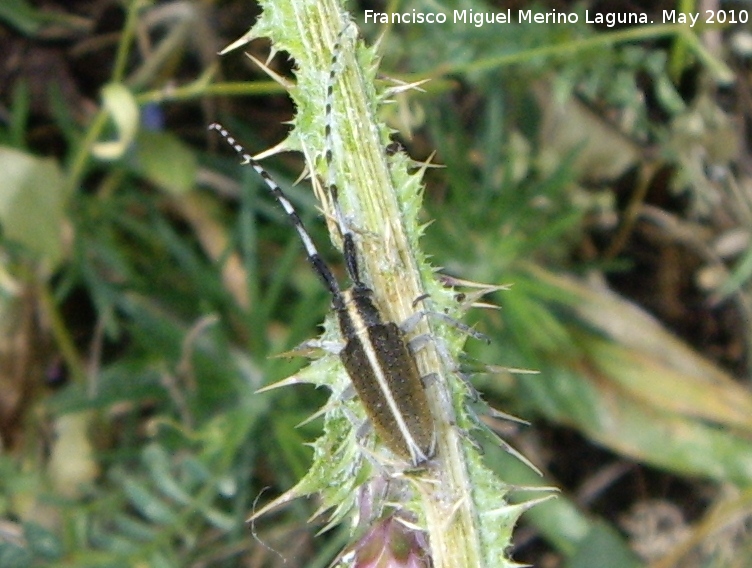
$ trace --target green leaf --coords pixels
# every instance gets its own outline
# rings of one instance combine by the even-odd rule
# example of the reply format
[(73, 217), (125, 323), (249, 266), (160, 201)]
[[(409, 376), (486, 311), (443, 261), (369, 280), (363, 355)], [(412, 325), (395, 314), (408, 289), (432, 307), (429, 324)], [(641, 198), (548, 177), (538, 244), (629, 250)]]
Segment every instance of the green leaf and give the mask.
[(30, 35), (37, 31), (41, 25), (41, 21), (37, 16), (36, 10), (27, 2), (23, 0), (3, 0), (0, 4), (0, 21), (4, 21), (10, 26), (15, 28), (25, 34)]
[(593, 527), (576, 552), (569, 560), (567, 568), (601, 568), (607, 566), (611, 568), (636, 568), (642, 565), (634, 554), (625, 545), (618, 535), (607, 525), (603, 523), (597, 523)]
[(0, 565), (4, 568), (29, 568), (32, 564), (32, 556), (29, 551), (15, 544), (0, 542)]
[(166, 525), (170, 525), (177, 522), (176, 516), (173, 510), (162, 500), (157, 498), (151, 489), (143, 484), (132, 479), (126, 479), (124, 483), (124, 488), (129, 499), (134, 507), (146, 518), (155, 523)]
[(738, 262), (735, 268), (730, 276), (723, 284), (718, 291), (721, 298), (725, 298), (739, 291), (744, 284), (752, 278), (752, 248), (750, 246)]
[(159, 490), (166, 496), (180, 504), (185, 505), (191, 503), (192, 498), (178, 483), (173, 475), (172, 468), (169, 457), (165, 449), (157, 444), (150, 444), (144, 450), (143, 455), (143, 459), (151, 478)]
[(164, 132), (141, 131), (137, 139), (135, 167), (140, 174), (165, 191), (176, 194), (184, 193), (194, 186), (197, 170), (196, 158), (190, 149), (177, 138), (171, 134)]
[(9, 147), (0, 147), (0, 169), (3, 173), (3, 181), (0, 185), (0, 222), (3, 228), (4, 237), (22, 245), (38, 258), (46, 261), (49, 268), (54, 268), (62, 257), (62, 224), (64, 212), (65, 198), (63, 175), (56, 161), (51, 159), (42, 159)]
[(136, 136), (139, 120), (139, 109), (131, 92), (123, 84), (111, 84), (104, 87), (102, 91), (103, 106), (115, 125), (117, 136), (115, 140), (99, 142), (93, 145), (92, 150), (93, 155), (103, 160), (114, 160), (122, 157)]
[(36, 556), (49, 560), (59, 559), (64, 552), (62, 543), (57, 536), (42, 526), (35, 523), (27, 523), (24, 528), (24, 535), (30, 548)]

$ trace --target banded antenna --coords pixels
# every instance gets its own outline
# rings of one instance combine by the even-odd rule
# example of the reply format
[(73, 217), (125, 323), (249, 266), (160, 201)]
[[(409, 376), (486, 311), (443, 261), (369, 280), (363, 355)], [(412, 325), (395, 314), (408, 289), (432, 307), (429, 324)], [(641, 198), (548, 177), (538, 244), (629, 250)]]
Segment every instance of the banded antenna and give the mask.
[(362, 281), (358, 267), (356, 245), (353, 233), (347, 227), (339, 206), (334, 171), (334, 94), (338, 67), (348, 26), (344, 26), (334, 44), (325, 97), (325, 160), (327, 168), (327, 184), (335, 211), (336, 222), (343, 240), (343, 256), (352, 287), (342, 292), (328, 265), (323, 260), (295, 210), (279, 186), (266, 171), (221, 125), (214, 123), (208, 128), (218, 131), (241, 157), (256, 170), (284, 209), (302, 240), (309, 261), (331, 294), (333, 308), (336, 314), (344, 346), (339, 353), (339, 357), (372, 424), (382, 442), (397, 455), (417, 466), (426, 462), (434, 455), (436, 448), (436, 436), (434, 423), (424, 386), (414, 357), (409, 348), (404, 330), (395, 323), (385, 320), (373, 299), (373, 291)]

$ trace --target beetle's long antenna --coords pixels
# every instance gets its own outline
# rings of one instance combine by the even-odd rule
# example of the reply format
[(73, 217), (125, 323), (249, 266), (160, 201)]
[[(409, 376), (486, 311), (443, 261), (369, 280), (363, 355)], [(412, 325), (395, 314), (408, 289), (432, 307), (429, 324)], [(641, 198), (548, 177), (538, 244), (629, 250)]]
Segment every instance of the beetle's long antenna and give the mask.
[(336, 280), (328, 265), (324, 262), (298, 214), (279, 186), (265, 169), (245, 150), (243, 146), (234, 139), (224, 127), (217, 123), (209, 125), (209, 130), (216, 130), (241, 157), (244, 163), (250, 164), (262, 178), (272, 194), (282, 206), (302, 240), (309, 261), (331, 294), (335, 308), (340, 308), (344, 306), (342, 293)]

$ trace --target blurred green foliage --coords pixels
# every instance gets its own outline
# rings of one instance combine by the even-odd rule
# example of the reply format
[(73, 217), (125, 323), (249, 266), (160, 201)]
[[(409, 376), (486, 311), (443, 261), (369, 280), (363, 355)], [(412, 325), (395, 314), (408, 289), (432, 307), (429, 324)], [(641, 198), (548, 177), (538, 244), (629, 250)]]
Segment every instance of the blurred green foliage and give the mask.
[[(292, 373), (300, 362), (271, 357), (314, 335), (327, 310), (327, 297), (306, 265), (296, 237), (251, 170), (208, 149), (202, 130), (214, 117), (192, 105), (193, 122), (148, 129), (143, 119), (158, 100), (157, 114), (209, 97), (276, 91), (268, 81), (208, 81), (218, 62), (199, 57), (171, 90), (171, 73), (189, 50), (213, 52), (235, 37), (217, 38), (216, 19), (245, 3), (127, 2), (110, 76), (96, 87), (99, 107), (82, 115), (59, 90), (49, 90), (45, 127), (37, 127), (29, 101), (29, 78), (16, 84), (0, 134), (0, 257), (1, 385), (5, 393), (0, 479), (0, 566), (250, 566), (254, 565), (325, 566), (347, 539), (343, 532), (316, 539), (301, 527), (315, 506), (299, 502), (250, 528), (244, 522), (263, 488), (286, 489), (305, 473), (317, 422), (295, 428), (326, 399), (304, 386), (257, 395), (255, 390)], [(641, 159), (635, 143), (651, 143), (670, 164), (679, 164), (707, 139), (677, 141), (673, 127), (682, 117), (705, 118), (701, 108), (684, 102), (668, 69), (669, 58), (683, 53), (685, 68), (699, 61), (710, 80), (729, 74), (686, 30), (659, 26), (600, 32), (583, 25), (503, 27), (391, 26), (381, 43), (385, 74), (409, 79), (432, 77), (422, 93), (407, 93), (382, 111), (421, 159), (434, 147), (445, 169), (428, 171), (425, 221), (432, 221), (423, 245), (453, 277), (513, 287), (489, 299), (503, 310), (477, 316), (492, 346), (470, 345), (471, 354), (489, 364), (542, 371), (539, 375), (503, 373), (478, 379), (489, 401), (525, 418), (568, 426), (617, 455), (720, 488), (713, 499), (722, 512), (726, 499), (747, 505), (697, 523), (697, 534), (710, 535), (749, 513), (752, 402), (749, 392), (630, 303), (587, 276), (623, 266), (631, 259), (583, 259), (577, 254), (593, 218), (615, 210), (614, 198), (586, 187), (594, 175), (615, 177), (603, 155), (624, 157), (629, 167)], [(529, 519), (572, 566), (640, 566), (614, 525), (589, 513), (572, 495), (563, 495), (530, 511)], [(82, 16), (52, 14), (20, 0), (0, 10), (4, 24), (33, 45), (55, 31), (74, 44), (84, 41)], [(308, 188), (291, 186), (300, 173), (299, 161), (275, 159), (270, 166), (321, 244), (327, 241)], [(583, 99), (629, 117), (604, 135), (592, 123), (560, 121), (549, 131), (553, 114), (581, 117), (575, 105)], [(505, 481), (527, 485), (558, 485), (556, 478), (536, 479), (491, 444), (487, 456)], [(254, 151), (271, 144), (241, 112), (228, 111), (222, 117)], [(749, 250), (722, 292), (749, 299)], [(664, 122), (650, 116), (639, 83), (648, 76), (656, 83)], [(65, 368), (71, 379), (58, 390), (42, 386), (44, 369)], [(693, 178), (691, 188), (699, 211), (708, 179)], [(714, 550), (700, 566), (735, 566)], [(432, 9), (433, 3), (390, 3), (390, 10)], [(45, 128), (61, 150), (45, 155)], [(135, 39), (145, 33), (154, 39), (153, 50), (144, 50)], [(491, 11), (489, 4), (467, 1), (460, 6)], [(368, 42), (384, 30), (363, 25)], [(520, 450), (545, 470), (545, 458)], [(668, 40), (669, 50), (638, 39)]]

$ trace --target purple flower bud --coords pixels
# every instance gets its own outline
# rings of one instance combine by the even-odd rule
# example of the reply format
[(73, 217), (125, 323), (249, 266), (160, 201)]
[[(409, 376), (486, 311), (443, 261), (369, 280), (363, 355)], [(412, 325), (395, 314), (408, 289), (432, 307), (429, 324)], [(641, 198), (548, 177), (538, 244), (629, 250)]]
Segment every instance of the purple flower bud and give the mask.
[(354, 557), (353, 568), (430, 568), (432, 564), (424, 534), (420, 531), (411, 528), (397, 516), (392, 515), (377, 522), (354, 546), (352, 550)]

